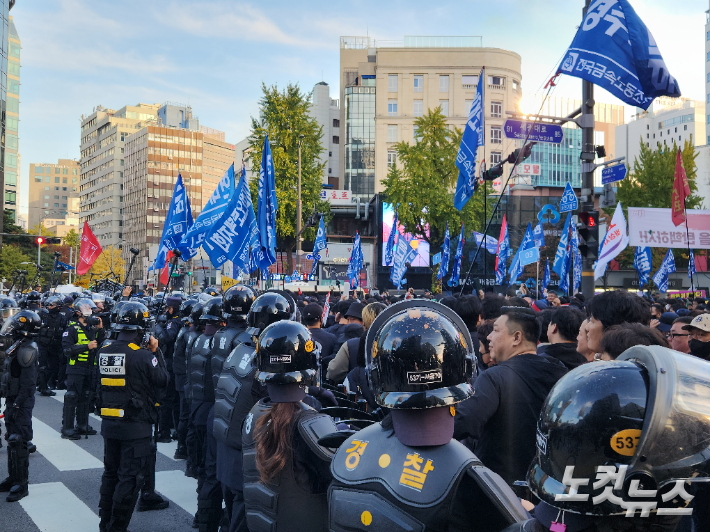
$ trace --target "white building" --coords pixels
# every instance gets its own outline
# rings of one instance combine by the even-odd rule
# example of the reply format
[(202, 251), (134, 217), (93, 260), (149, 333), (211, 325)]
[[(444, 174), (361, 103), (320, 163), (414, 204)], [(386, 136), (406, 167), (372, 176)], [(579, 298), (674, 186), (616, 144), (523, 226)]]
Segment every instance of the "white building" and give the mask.
[(314, 118), (323, 129), (322, 143), (323, 149), (321, 156), (321, 162), (326, 162), (322, 184), (332, 184), (338, 189), (340, 134), (340, 117), (339, 100), (330, 97), (328, 84), (324, 82), (318, 82), (313, 89), (311, 99), (310, 115)]

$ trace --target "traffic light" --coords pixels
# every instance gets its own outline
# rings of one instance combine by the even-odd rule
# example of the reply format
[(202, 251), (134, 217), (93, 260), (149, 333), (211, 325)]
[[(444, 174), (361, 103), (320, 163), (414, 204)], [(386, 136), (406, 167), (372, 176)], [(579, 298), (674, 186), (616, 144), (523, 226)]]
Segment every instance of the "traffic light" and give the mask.
[(46, 244), (51, 244), (56, 245), (61, 244), (61, 238), (46, 238), (45, 241)]
[(586, 212), (578, 212), (579, 221), (578, 226), (579, 238), (579, 248), (582, 256), (594, 260), (598, 259), (599, 249), (599, 213), (596, 211), (590, 211)]
[(43, 244), (45, 241), (46, 240), (42, 237), (37, 237), (36, 239), (36, 243), (39, 245)]
[(513, 164), (520, 163), (526, 160), (530, 157), (533, 146), (537, 143), (531, 141), (522, 148), (515, 149), (508, 157), (506, 160), (508, 163)]
[(489, 169), (483, 172), (482, 178), (487, 181), (493, 181), (501, 177), (503, 173), (503, 169), (502, 162), (498, 164), (493, 166)]

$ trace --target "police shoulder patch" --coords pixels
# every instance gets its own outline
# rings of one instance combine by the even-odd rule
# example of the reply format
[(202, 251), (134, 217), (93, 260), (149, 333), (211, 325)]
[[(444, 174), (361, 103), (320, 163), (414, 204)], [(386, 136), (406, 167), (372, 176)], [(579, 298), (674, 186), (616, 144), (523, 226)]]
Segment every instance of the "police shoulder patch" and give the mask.
[(139, 348), (141, 347), (134, 343), (129, 343), (128, 345), (131, 349), (136, 350), (141, 349)]
[(68, 331), (65, 331), (62, 335), (63, 337), (67, 337), (68, 335)]
[(156, 357), (154, 356), (151, 362), (154, 367), (157, 367), (158, 363), (158, 361)]

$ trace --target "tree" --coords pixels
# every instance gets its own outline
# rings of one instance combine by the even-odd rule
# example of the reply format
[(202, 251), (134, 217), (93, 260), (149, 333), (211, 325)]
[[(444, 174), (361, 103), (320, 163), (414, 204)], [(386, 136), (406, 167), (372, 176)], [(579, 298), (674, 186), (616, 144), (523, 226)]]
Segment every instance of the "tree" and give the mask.
[(79, 276), (75, 284), (87, 288), (90, 283), (92, 274), (101, 278), (105, 278), (114, 273), (117, 278), (122, 280), (125, 275), (124, 260), (121, 251), (117, 247), (111, 246), (104, 248), (88, 272), (84, 276)]
[[(20, 247), (14, 244), (6, 243), (2, 245), (2, 253), (0, 259), (0, 279), (5, 277), (6, 283), (10, 283), (15, 270), (25, 270), (28, 272), (26, 276), (27, 282), (31, 281), (34, 277), (36, 273), (36, 269), (33, 264), (33, 259), (22, 251)], [(5, 225), (5, 229), (8, 230), (8, 225)]]
[(64, 245), (71, 247), (75, 247), (79, 245), (80, 241), (80, 236), (73, 228), (64, 236)]
[[(443, 243), (447, 221), (451, 232), (452, 260), (461, 224), (465, 224), (466, 236), (473, 230), (482, 232), (486, 223), (484, 212), (484, 193), (491, 194), (492, 188), (489, 182), (480, 187), (460, 212), (454, 206), (453, 199), (459, 171), (455, 164), (462, 134), (458, 128), (451, 131), (441, 110), (439, 106), (415, 120), (414, 125), (419, 134), (415, 143), (399, 142), (394, 146), (397, 156), (397, 163), (390, 167), (384, 186), (384, 191), (388, 202), (394, 205), (398, 215), (398, 219), (406, 231), (428, 242), (432, 253), (436, 253)], [(432, 265), (433, 289), (438, 287), (434, 276), (439, 267)]]
[[(296, 246), (296, 228), (299, 136), (303, 136), (301, 144), (301, 172), (302, 228), (314, 209), (325, 214), (328, 221), (330, 211), (329, 202), (319, 200), (325, 162), (320, 162), (322, 129), (314, 118), (309, 115), (309, 95), (302, 93), (298, 85), (290, 84), (281, 92), (276, 85), (269, 87), (262, 83), (263, 95), (260, 101), (260, 119), (253, 118), (249, 140), (254, 171), (260, 171), (264, 140), (268, 133), (273, 160), (278, 207), (276, 221), (277, 247), (287, 251), (289, 271), (293, 266), (291, 254)], [(254, 207), (258, 206), (258, 180), (253, 180), (250, 184)], [(307, 229), (302, 235), (305, 240), (315, 240), (316, 229)]]

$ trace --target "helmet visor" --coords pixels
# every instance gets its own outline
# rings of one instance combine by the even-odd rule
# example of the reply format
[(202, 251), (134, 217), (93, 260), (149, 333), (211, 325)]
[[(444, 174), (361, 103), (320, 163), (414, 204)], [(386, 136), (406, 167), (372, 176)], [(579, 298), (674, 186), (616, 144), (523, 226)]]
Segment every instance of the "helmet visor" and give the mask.
[(21, 308), (2, 308), (0, 311), (3, 320), (7, 320), (16, 314), (20, 312)]
[(0, 328), (0, 336), (8, 336), (12, 334), (12, 333), (15, 329), (15, 321), (11, 319), (6, 319), (2, 326), (2, 328)]

